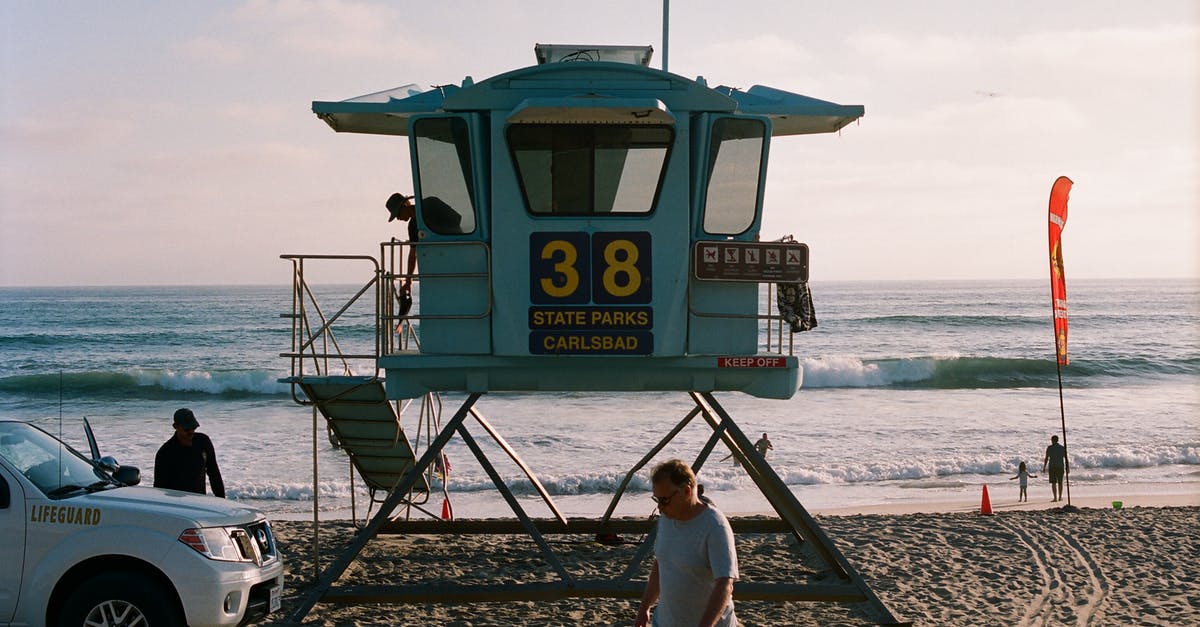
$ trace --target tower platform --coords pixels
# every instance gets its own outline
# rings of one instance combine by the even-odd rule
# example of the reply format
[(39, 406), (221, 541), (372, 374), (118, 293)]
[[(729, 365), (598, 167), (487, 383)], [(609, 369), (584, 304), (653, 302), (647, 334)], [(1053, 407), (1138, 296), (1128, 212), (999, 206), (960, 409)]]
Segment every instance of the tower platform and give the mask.
[(713, 356), (648, 357), (625, 358), (576, 356), (549, 356), (433, 355), (410, 351), (379, 356), (378, 366), (386, 371), (386, 390), (390, 400), (416, 398), (431, 392), (454, 392), (483, 393), (505, 391), (605, 391), (620, 392), (689, 390), (702, 392), (737, 391), (763, 398), (790, 399), (798, 390), (800, 375), (798, 360), (795, 356), (770, 355), (717, 357)]

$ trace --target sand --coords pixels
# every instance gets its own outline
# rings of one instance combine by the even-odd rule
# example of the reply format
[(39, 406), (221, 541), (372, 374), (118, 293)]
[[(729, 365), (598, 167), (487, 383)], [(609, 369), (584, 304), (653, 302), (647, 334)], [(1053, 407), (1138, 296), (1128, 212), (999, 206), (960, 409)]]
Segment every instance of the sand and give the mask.
[[(907, 514), (817, 515), (819, 523), (894, 613), (918, 625), (1061, 625), (1200, 624), (1200, 507), (1083, 507), (1065, 512), (1056, 504), (1038, 502), (1021, 509), (1001, 505), (994, 516), (980, 516), (973, 510)], [(387, 536), (374, 539), (337, 585), (454, 581), (460, 583), (553, 581), (556, 577), (531, 540), (522, 536)], [(318, 603), (304, 624), (343, 625), (632, 625), (637, 601), (622, 599), (575, 599), (551, 602), (512, 602), (465, 605), (433, 604), (347, 606)], [(737, 545), (743, 581), (821, 581), (809, 552), (788, 534), (738, 534)], [(741, 601), (735, 606), (742, 625), (862, 625), (869, 617), (860, 606), (820, 603)], [(592, 537), (551, 535), (552, 546), (572, 575), (585, 578), (617, 574), (628, 562), (642, 537), (624, 536), (629, 544), (610, 546), (594, 542)], [(279, 520), (274, 526), (290, 572), (281, 621), (312, 582), (311, 523)], [(325, 564), (335, 545), (348, 543), (354, 526), (343, 521), (322, 523)], [(645, 580), (646, 565), (636, 579)]]

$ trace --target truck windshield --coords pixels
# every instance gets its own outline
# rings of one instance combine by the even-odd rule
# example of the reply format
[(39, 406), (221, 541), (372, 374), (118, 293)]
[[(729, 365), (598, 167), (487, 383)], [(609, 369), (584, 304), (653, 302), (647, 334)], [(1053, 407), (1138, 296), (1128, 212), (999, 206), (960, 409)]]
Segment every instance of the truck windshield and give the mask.
[(17, 422), (0, 422), (0, 457), (24, 475), (42, 492), (53, 497), (74, 495), (99, 481), (108, 482), (108, 478), (89, 461), (73, 449), (56, 438), (34, 426)]

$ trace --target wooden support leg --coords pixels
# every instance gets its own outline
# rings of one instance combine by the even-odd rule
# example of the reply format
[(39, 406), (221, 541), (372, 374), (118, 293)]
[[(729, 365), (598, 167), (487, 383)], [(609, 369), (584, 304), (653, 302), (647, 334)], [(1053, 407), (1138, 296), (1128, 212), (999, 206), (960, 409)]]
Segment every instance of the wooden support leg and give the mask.
[(423, 472), (431, 465), (458, 428), (463, 422), (480, 395), (476, 393), (469, 396), (434, 441), (430, 443), (424, 454), (397, 485), (368, 524), (357, 532), (353, 540), (322, 573), (315, 586), (304, 595), (289, 618), (289, 622), (300, 623), (329, 589), (333, 583), (339, 579), (369, 541), (375, 536), (394, 510), (405, 498)]
[(700, 452), (697, 456), (695, 461), (692, 466), (693, 472), (698, 475), (703, 465), (712, 452), (716, 445), (725, 435), (725, 426), (723, 422), (719, 427), (715, 428), (713, 433)]
[[(714, 437), (719, 437), (729, 448), (733, 457), (740, 464), (763, 494), (767, 498), (768, 502), (782, 520), (788, 521), (788, 517), (772, 495), (763, 490), (763, 478), (753, 465), (749, 463), (741, 448), (726, 430), (722, 420), (713, 409), (704, 403), (696, 393), (691, 393), (705, 420), (714, 431)], [(793, 525), (793, 534), (800, 543), (810, 541), (795, 530)]]
[(613, 497), (602, 519), (602, 524), (608, 522), (614, 512), (618, 502), (635, 474), (667, 445), (680, 431), (687, 426), (694, 417), (700, 413), (700, 407), (694, 408), (636, 464), (629, 470)]
[(472, 408), (470, 413), (487, 432), (524, 473), (554, 515), (562, 524), (567, 525), (567, 520), (558, 508), (549, 494), (540, 481), (509, 444), (476, 409)]
[(459, 424), (458, 429), (459, 436), (467, 445), (515, 514), (516, 514), (526, 532), (536, 543), (543, 555), (559, 575), (562, 580), (570, 584), (573, 579), (550, 548), (543, 536), (531, 519), (527, 515), (517, 500), (464, 425)]
[(731, 417), (709, 392), (691, 392), (698, 404), (704, 403), (719, 416), (728, 433), (742, 453), (739, 459), (751, 469), (760, 489), (772, 502), (783, 518), (795, 527), (813, 546), (826, 565), (840, 577), (849, 580), (863, 595), (864, 600), (879, 617), (882, 622), (893, 624), (902, 623), (868, 586), (863, 578), (846, 559), (786, 485), (754, 447), (750, 440), (733, 421)]

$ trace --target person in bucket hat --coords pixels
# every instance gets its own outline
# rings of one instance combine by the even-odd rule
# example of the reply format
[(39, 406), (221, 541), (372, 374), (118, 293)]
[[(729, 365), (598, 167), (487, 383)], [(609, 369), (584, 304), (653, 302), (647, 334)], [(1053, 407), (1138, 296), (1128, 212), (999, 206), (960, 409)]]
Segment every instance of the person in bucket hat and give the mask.
[(407, 222), (408, 240), (409, 245), (407, 266), (405, 271), (407, 275), (403, 281), (402, 293), (411, 294), (412, 277), (416, 271), (416, 248), (411, 245), (416, 243), (419, 235), (417, 222), (415, 218), (415, 206), (413, 202), (413, 197), (404, 195), (400, 193), (393, 193), (385, 203), (389, 213), (389, 222), (398, 219)]
[(196, 431), (199, 424), (192, 410), (180, 407), (173, 415), (174, 435), (159, 448), (155, 458), (154, 487), (206, 494), (206, 476), (210, 484), (214, 496), (225, 498), (225, 491), (223, 481), (211, 439), (206, 435)]

